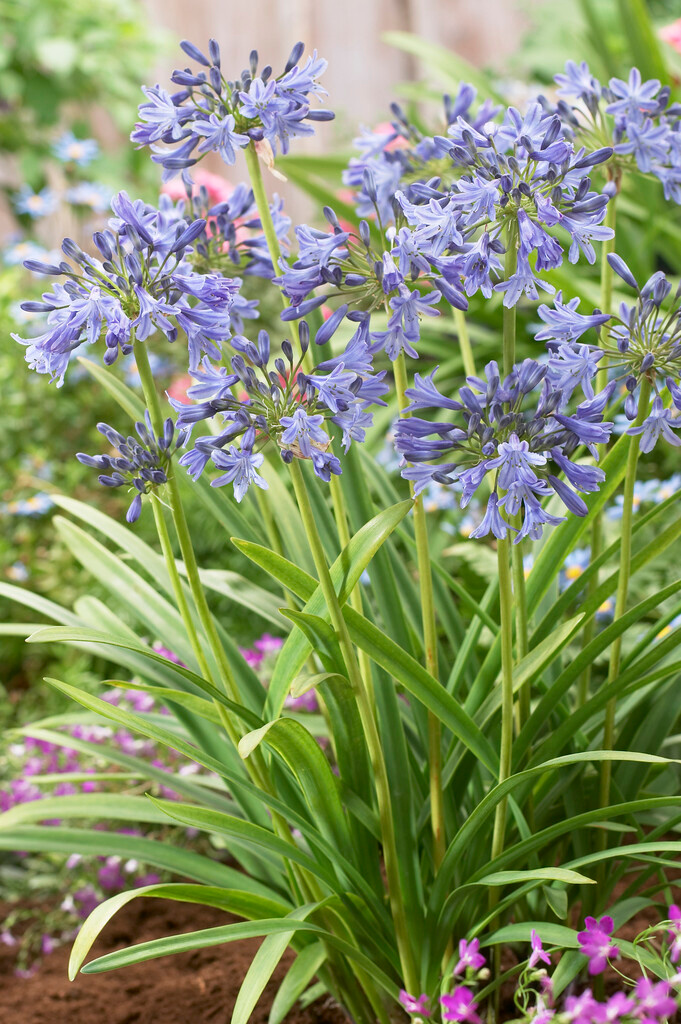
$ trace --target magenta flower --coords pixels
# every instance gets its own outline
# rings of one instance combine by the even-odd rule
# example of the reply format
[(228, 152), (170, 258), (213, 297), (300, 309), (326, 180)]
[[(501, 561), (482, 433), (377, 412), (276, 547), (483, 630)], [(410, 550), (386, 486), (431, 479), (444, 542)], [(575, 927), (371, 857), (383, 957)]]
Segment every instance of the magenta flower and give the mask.
[(630, 1013), (634, 1008), (635, 1002), (627, 996), (625, 992), (618, 991), (601, 1006), (601, 1014), (600, 1019), (606, 1024), (618, 1024), (621, 1018)]
[(418, 1014), (424, 1017), (430, 1017), (430, 1011), (428, 1008), (428, 997), (425, 993), (416, 998), (405, 991), (407, 990), (401, 990), (399, 996), (399, 1001), (407, 1013), (412, 1014)]
[(677, 963), (681, 957), (681, 910), (677, 905), (673, 904), (669, 908), (668, 916), (672, 923), (672, 927), (668, 934), (671, 943), (670, 948), (670, 958), (673, 963)]
[(608, 916), (602, 916), (599, 921), (592, 917), (586, 917), (585, 922), (585, 930), (578, 934), (580, 952), (589, 958), (589, 964), (588, 968), (589, 974), (594, 975), (602, 973), (605, 969), (608, 959), (615, 957), (619, 954), (619, 948), (611, 944), (611, 936), (614, 926), (612, 918)]
[(479, 952), (479, 941), (477, 938), (468, 943), (465, 939), (460, 940), (459, 945), (459, 960), (453, 971), (454, 975), (465, 973), (466, 969), (470, 967), (477, 970), (485, 965), (485, 958)]
[(538, 962), (542, 961), (548, 965), (551, 965), (551, 957), (544, 951), (541, 938), (534, 928), (531, 932), (531, 944), (532, 952), (529, 959), (528, 968), (534, 968)]
[(671, 1017), (676, 1013), (677, 1005), (676, 1001), (671, 995), (671, 987), (668, 981), (663, 980), (654, 982), (647, 978), (640, 978), (635, 987), (635, 994), (639, 1002), (635, 1011), (635, 1015), (646, 1021)]
[(471, 1024), (481, 1024), (480, 1018), (476, 1012), (477, 1006), (472, 991), (464, 986), (457, 986), (450, 995), (442, 996), (440, 1001), (443, 1009), (443, 1020), (447, 1021), (462, 1022), (467, 1021)]
[(598, 1013), (600, 1009), (600, 1005), (593, 997), (591, 990), (587, 989), (578, 996), (568, 996), (565, 1002), (565, 1010), (572, 1024), (593, 1024), (593, 1021), (598, 1019)]

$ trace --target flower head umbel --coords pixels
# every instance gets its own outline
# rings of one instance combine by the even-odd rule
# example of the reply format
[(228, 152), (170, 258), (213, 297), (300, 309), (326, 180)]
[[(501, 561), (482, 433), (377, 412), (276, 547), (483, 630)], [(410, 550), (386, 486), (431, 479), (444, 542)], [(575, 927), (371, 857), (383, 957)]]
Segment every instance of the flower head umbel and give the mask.
[[(650, 452), (661, 438), (673, 446), (681, 446), (681, 439), (676, 432), (681, 426), (678, 414), (681, 409), (681, 291), (672, 292), (672, 286), (663, 272), (657, 271), (643, 286), (639, 286), (629, 268), (617, 254), (609, 254), (608, 259), (614, 271), (637, 295), (634, 305), (621, 304), (618, 313), (608, 314), (595, 310), (593, 316), (583, 316), (557, 301), (554, 309), (543, 305), (537, 311), (547, 325), (536, 337), (546, 341), (550, 353), (548, 377), (569, 397), (579, 385), (587, 398), (593, 397), (591, 381), (597, 363), (603, 358), (607, 359), (613, 387), (620, 386), (625, 397), (623, 405), (625, 422), (639, 419), (637, 424), (628, 428), (627, 433), (640, 436), (640, 451)], [(598, 346), (582, 340), (581, 334), (591, 326), (599, 328)], [(646, 381), (645, 394), (652, 393), (652, 406), (640, 407), (641, 385)]]
[(292, 137), (313, 134), (312, 122), (333, 119), (333, 112), (311, 107), (312, 100), (325, 93), (317, 81), (328, 65), (315, 52), (302, 63), (303, 43), (296, 44), (282, 73), (273, 78), (271, 67), (265, 67), (258, 76), (258, 54), (252, 51), (249, 68), (237, 81), (228, 81), (223, 74), (219, 47), (215, 40), (210, 40), (207, 55), (187, 40), (181, 43), (182, 50), (200, 69), (175, 70), (170, 78), (180, 89), (172, 94), (159, 86), (143, 89), (146, 99), (139, 109), (140, 119), (131, 136), (132, 141), (152, 149), (152, 159), (164, 168), (164, 180), (168, 180), (181, 171), (185, 172), (209, 152), (217, 152), (226, 165), (235, 164), (238, 149), (264, 142), (275, 153), (278, 149), (287, 154)]
[(204, 231), (205, 221), (187, 221), (173, 203), (163, 197), (158, 209), (121, 192), (110, 201), (114, 215), (107, 230), (95, 233), (92, 240), (102, 259), (91, 257), (70, 239), (65, 240), (61, 249), (76, 265), (62, 261), (52, 264), (27, 259), (25, 266), (38, 274), (65, 278), (43, 294), (41, 302), (25, 302), (21, 308), (46, 314), (45, 332), (29, 339), (12, 336), (26, 346), (26, 358), (31, 367), (62, 384), (71, 354), (83, 344), (93, 345), (104, 338), (104, 362), (108, 365), (116, 360), (119, 353), (130, 354), (134, 338), (142, 342), (158, 330), (172, 343), (180, 333), (186, 335), (190, 368), (197, 368), (203, 353), (219, 358), (221, 342), (230, 337), (230, 312), (241, 282), (213, 272), (204, 275), (193, 270), (188, 258), (192, 251), (192, 242)]
[(196, 383), (188, 389), (188, 396), (198, 401), (189, 405), (171, 400), (178, 413), (178, 424), (186, 426), (208, 419), (215, 419), (218, 433), (199, 437), (191, 450), (182, 455), (180, 461), (196, 479), (210, 462), (228, 471), (212, 483), (216, 486), (233, 482), (237, 499), (242, 500), (251, 482), (262, 487), (267, 485), (256, 471), (263, 462), (262, 448), (271, 441), (287, 464), (295, 458), (309, 460), (316, 475), (326, 482), (341, 471), (340, 461), (330, 450), (330, 437), (325, 425), (329, 420), (341, 428), (346, 451), (354, 441), (361, 442), (372, 422), (371, 405), (384, 404), (381, 396), (388, 388), (383, 382), (384, 372), (373, 374), (368, 343), (356, 340), (349, 342), (345, 355), (319, 363), (312, 373), (304, 373), (300, 365), (309, 345), (309, 328), (304, 320), (301, 324), (301, 352), (296, 360), (289, 340), (281, 342), (280, 354), (273, 354), (269, 334), (261, 330), (256, 343), (244, 337), (235, 337), (230, 341), (234, 351), (228, 369), (204, 358), (200, 369), (191, 371)]
[(138, 437), (125, 437), (105, 423), (98, 424), (98, 429), (118, 452), (118, 455), (89, 455), (80, 453), (76, 456), (81, 463), (100, 470), (99, 483), (108, 487), (126, 486), (135, 493), (125, 518), (131, 523), (138, 519), (142, 508), (142, 495), (149, 493), (167, 482), (167, 470), (173, 454), (184, 442), (185, 432), (181, 430), (177, 432), (171, 418), (166, 419), (161, 437), (155, 435), (147, 411), (144, 422), (136, 422), (135, 427)]
[(618, 956), (620, 950), (610, 941), (614, 925), (612, 917), (604, 916), (598, 920), (589, 916), (585, 920), (585, 929), (577, 935), (580, 952), (589, 958), (588, 973), (594, 975), (602, 973), (606, 968), (608, 960)]
[[(483, 377), (469, 377), (454, 400), (440, 393), (434, 383), (435, 371), (426, 377), (416, 374), (414, 387), (405, 392), (411, 403), (407, 411), (413, 413), (434, 409), (448, 417), (442, 421), (427, 420), (415, 415), (398, 421), (395, 444), (404, 461), (402, 475), (413, 482), (417, 494), (433, 480), (443, 483), (457, 482), (462, 486), (461, 507), (465, 507), (489, 474), (491, 490), (482, 522), (470, 535), (477, 538), (490, 533), (501, 540), (513, 529), (519, 540), (526, 536), (538, 540), (545, 525), (562, 521), (544, 508), (543, 500), (555, 493), (572, 513), (585, 516), (587, 508), (579, 493), (595, 492), (604, 478), (601, 469), (571, 461), (578, 447), (583, 444), (597, 456), (595, 445), (607, 441), (613, 424), (603, 422), (603, 411), (609, 393), (581, 403), (571, 417), (559, 412), (563, 396), (550, 385), (547, 365), (528, 360), (516, 366), (508, 377), (502, 381), (496, 362), (487, 363)], [(509, 520), (521, 512), (521, 526), (511, 526)], [(451, 412), (458, 414), (451, 423)]]
[(560, 117), (565, 133), (590, 154), (607, 146), (611, 151), (608, 157), (609, 175), (617, 183), (624, 172), (632, 171), (657, 177), (663, 185), (665, 198), (681, 203), (681, 106), (677, 103), (670, 104), (670, 89), (655, 78), (644, 82), (638, 68), (632, 68), (626, 80), (613, 78), (604, 86), (591, 73), (585, 61), (578, 65), (569, 60), (564, 74), (555, 75), (560, 100), (555, 108), (543, 99), (544, 108)]

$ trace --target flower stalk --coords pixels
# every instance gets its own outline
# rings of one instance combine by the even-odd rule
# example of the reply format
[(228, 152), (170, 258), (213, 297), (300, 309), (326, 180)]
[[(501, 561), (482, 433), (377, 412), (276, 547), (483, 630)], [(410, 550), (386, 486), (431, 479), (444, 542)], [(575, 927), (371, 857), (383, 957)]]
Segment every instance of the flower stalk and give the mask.
[(395, 835), (395, 827), (388, 778), (379, 735), (369, 695), (363, 679), (338, 598), (331, 577), (300, 464), (295, 458), (289, 467), (299, 509), (333, 628), (336, 632), (350, 683), (355, 694), (375, 780), (379, 816), (389, 899), (404, 982), (409, 990), (415, 990), (419, 984), (401, 890)]
[[(634, 491), (640, 447), (639, 437), (635, 435), (630, 438), (624, 486), (619, 569), (614, 618), (614, 623), (626, 612), (631, 566)], [(616, 698), (611, 698), (606, 707), (602, 748), (606, 750), (613, 750), (614, 744)], [(618, 678), (620, 667), (622, 638), (620, 634), (611, 644), (607, 683), (610, 684)], [(609, 806), (612, 769), (612, 761), (603, 761), (600, 773), (600, 807)], [(645, 376), (641, 383), (638, 411), (635, 427), (640, 426), (649, 413), (651, 385)]]
[[(413, 509), (419, 588), (421, 604), (424, 651), (426, 670), (439, 681), (439, 670), (437, 650), (437, 628), (428, 535), (427, 513), (424, 507), (422, 495), (414, 495), (414, 484), (410, 480), (410, 489), (414, 504)], [(444, 826), (444, 804), (442, 778), (442, 741), (440, 720), (429, 710), (428, 717), (429, 784), (431, 807), (431, 824), (433, 840), (433, 860), (436, 873), (444, 857), (446, 846)], [(406, 397), (407, 379), (405, 356), (401, 352), (394, 363), (394, 374), (399, 408), (402, 417), (408, 417), (406, 410), (409, 403)]]

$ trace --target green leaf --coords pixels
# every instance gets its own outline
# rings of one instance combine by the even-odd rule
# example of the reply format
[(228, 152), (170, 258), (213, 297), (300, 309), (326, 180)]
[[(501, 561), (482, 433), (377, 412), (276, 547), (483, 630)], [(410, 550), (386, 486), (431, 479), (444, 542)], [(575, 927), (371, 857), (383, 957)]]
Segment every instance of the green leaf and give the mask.
[(567, 918), (568, 910), (568, 897), (565, 889), (559, 889), (552, 886), (543, 886), (542, 891), (549, 907), (558, 919), (564, 920)]
[(114, 399), (126, 414), (134, 421), (143, 421), (145, 408), (144, 404), (137, 394), (119, 380), (111, 370), (97, 363), (82, 357), (76, 357), (79, 363)]
[(113, 832), (55, 826), (25, 825), (0, 831), (0, 849), (15, 852), (19, 850), (70, 854), (77, 853), (90, 857), (118, 855), (125, 859), (136, 859), (149, 865), (204, 884), (244, 890), (271, 897), (277, 894), (246, 874), (203, 855), (177, 847), (165, 842)]
[(97, 937), (115, 914), (124, 906), (138, 897), (150, 897), (163, 898), (181, 902), (190, 902), (218, 908), (245, 917), (250, 920), (288, 914), (290, 908), (287, 904), (261, 896), (236, 890), (182, 883), (149, 885), (118, 894), (101, 903), (88, 917), (76, 935), (69, 962), (68, 972), (69, 980), (73, 981)]
[(300, 951), (279, 987), (273, 1001), (268, 1020), (268, 1024), (281, 1024), (284, 1019), (322, 966), (326, 959), (326, 952), (321, 942), (313, 942)]
[(319, 745), (301, 723), (288, 718), (280, 718), (257, 732), (257, 740), (271, 747), (281, 756), (296, 779), (310, 811), (312, 820), (326, 839), (351, 859), (352, 855), (352, 842), (340, 798), (337, 781)]
[[(251, 964), (238, 993), (230, 1024), (247, 1024), (258, 1000), (295, 933), (294, 930), (266, 936)], [(303, 920), (314, 907), (306, 906), (295, 910), (287, 916), (289, 920)]]
[[(123, 821), (134, 821), (167, 824), (167, 816), (158, 808), (143, 797), (103, 792), (46, 797), (26, 803), (15, 805), (0, 815), (0, 831), (20, 824), (50, 819), (75, 818), (113, 819)], [(109, 779), (115, 778), (109, 775)]]

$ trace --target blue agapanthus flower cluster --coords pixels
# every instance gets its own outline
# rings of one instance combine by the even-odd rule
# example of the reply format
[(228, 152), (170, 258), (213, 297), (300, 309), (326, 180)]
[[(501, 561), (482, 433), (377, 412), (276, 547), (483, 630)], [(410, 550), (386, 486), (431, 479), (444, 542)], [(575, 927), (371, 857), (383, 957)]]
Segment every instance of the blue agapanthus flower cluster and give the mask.
[[(192, 265), (198, 270), (218, 270), (230, 273), (236, 266), (247, 276), (257, 276), (272, 279), (279, 270), (273, 266), (260, 218), (255, 204), (253, 190), (244, 183), (239, 183), (227, 200), (211, 203), (207, 189), (202, 185), (190, 199), (180, 202), (178, 209), (181, 213), (190, 208), (194, 219), (205, 221), (204, 229), (193, 243)], [(288, 233), (291, 227), (291, 219), (285, 214), (282, 200), (275, 194), (270, 206), (270, 215), (282, 253), (286, 256), (291, 248)]]
[[(545, 340), (550, 351), (549, 379), (569, 397), (575, 387), (581, 385), (587, 393), (596, 363), (605, 357), (611, 378), (611, 388), (619, 384), (624, 394), (623, 413), (630, 423), (643, 415), (642, 423), (628, 428), (627, 433), (640, 436), (640, 451), (650, 452), (660, 438), (675, 446), (681, 446), (681, 438), (675, 431), (681, 430), (681, 419), (676, 414), (681, 411), (681, 287), (671, 299), (672, 286), (664, 273), (658, 270), (641, 288), (621, 257), (612, 253), (608, 257), (611, 266), (624, 282), (638, 293), (634, 306), (622, 303), (617, 314), (595, 312), (591, 316), (579, 314), (576, 299), (564, 304), (559, 294), (554, 307), (540, 306), (537, 312), (547, 326), (536, 335), (537, 340)], [(579, 341), (589, 327), (598, 327), (600, 331), (598, 346)], [(653, 399), (651, 407), (640, 408), (641, 384), (645, 379)]]
[(165, 419), (162, 436), (157, 437), (152, 427), (149, 413), (145, 411), (145, 421), (135, 423), (138, 439), (131, 435), (126, 438), (112, 427), (101, 422), (96, 426), (113, 448), (117, 449), (118, 455), (92, 455), (77, 453), (77, 459), (83, 464), (100, 470), (99, 482), (104, 486), (114, 487), (126, 486), (135, 493), (126, 515), (127, 522), (133, 523), (138, 519), (142, 509), (142, 496), (167, 483), (167, 470), (174, 453), (184, 442), (186, 435), (184, 430), (176, 431), (172, 418)]
[(27, 339), (12, 335), (26, 347), (26, 357), (31, 367), (62, 384), (71, 354), (83, 344), (95, 344), (103, 334), (105, 341), (104, 363), (113, 364), (120, 353), (131, 353), (134, 338), (143, 341), (158, 330), (172, 343), (181, 331), (187, 336), (190, 368), (197, 368), (204, 353), (218, 359), (220, 343), (231, 335), (230, 314), (241, 282), (214, 272), (197, 273), (187, 260), (195, 240), (204, 232), (205, 220), (188, 221), (167, 197), (162, 197), (159, 209), (120, 192), (112, 201), (113, 217), (106, 230), (93, 234), (93, 242), (102, 259), (88, 255), (68, 238), (61, 248), (77, 267), (64, 261), (53, 265), (30, 259), (24, 264), (37, 274), (64, 277), (43, 294), (42, 301), (22, 303), (23, 310), (46, 313), (46, 330), (40, 336)]
[[(450, 184), (459, 177), (460, 172), (448, 156), (442, 157), (441, 148), (432, 136), (424, 135), (417, 126), (409, 122), (404, 111), (395, 102), (391, 106), (392, 122), (373, 131), (367, 129), (353, 142), (360, 155), (352, 158), (343, 174), (343, 182), (354, 191), (358, 214), (362, 217), (371, 217), (376, 213), (382, 226), (386, 227), (394, 221), (394, 196), (398, 190), (413, 181), (425, 181), (437, 176), (444, 184)], [(456, 96), (444, 95), (443, 100), (444, 121), (448, 126), (463, 118), (474, 132), (481, 130), (499, 114), (501, 107), (487, 99), (473, 110), (477, 92), (470, 84), (462, 83)]]
[(290, 463), (294, 457), (311, 461), (315, 474), (325, 481), (342, 472), (340, 462), (330, 449), (331, 440), (323, 425), (329, 420), (340, 428), (346, 452), (353, 441), (363, 442), (366, 430), (372, 425), (371, 405), (386, 405), (381, 396), (389, 389), (384, 381), (385, 371), (373, 374), (369, 345), (356, 338), (343, 355), (322, 362), (309, 374), (300, 369), (309, 345), (309, 330), (305, 320), (300, 324), (301, 354), (296, 360), (289, 340), (281, 342), (281, 355), (273, 357), (269, 334), (260, 330), (256, 344), (241, 336), (230, 339), (234, 352), (228, 369), (205, 358), (200, 369), (191, 372), (196, 382), (187, 392), (196, 404), (188, 405), (171, 400), (178, 414), (178, 425), (188, 427), (202, 420), (217, 420), (219, 433), (199, 437), (179, 461), (196, 480), (210, 462), (224, 473), (211, 483), (216, 486), (232, 483), (237, 501), (241, 501), (252, 483), (266, 490), (268, 484), (257, 472), (264, 460), (262, 449), (270, 440), (277, 446), (283, 460)]
[(568, 61), (564, 74), (555, 75), (560, 101), (555, 108), (545, 100), (544, 105), (557, 113), (569, 134), (589, 151), (597, 150), (604, 146), (612, 146), (613, 153), (609, 161), (613, 178), (618, 180), (624, 170), (635, 168), (641, 173), (654, 175), (662, 182), (665, 198), (681, 204), (681, 104), (670, 104), (670, 88), (655, 80), (643, 81), (638, 68), (632, 68), (626, 81), (613, 77), (605, 87), (593, 76), (587, 63)]
[(130, 137), (139, 147), (150, 146), (153, 152), (152, 159), (164, 168), (164, 181), (196, 164), (206, 153), (216, 152), (227, 165), (235, 164), (237, 151), (252, 143), (267, 142), (275, 154), (279, 148), (287, 154), (292, 137), (313, 134), (312, 122), (333, 119), (333, 112), (309, 106), (311, 99), (326, 94), (317, 80), (327, 67), (327, 62), (313, 53), (304, 64), (299, 63), (304, 51), (302, 42), (295, 45), (282, 74), (274, 78), (269, 65), (258, 72), (258, 53), (252, 50), (249, 67), (236, 81), (228, 81), (222, 73), (219, 47), (215, 40), (209, 40), (208, 57), (191, 43), (183, 40), (181, 47), (190, 59), (207, 70), (175, 70), (170, 78), (181, 89), (171, 94), (159, 85), (143, 88), (147, 100), (139, 108), (140, 119)]
[[(437, 165), (438, 176), (410, 182), (413, 149), (385, 152), (386, 136), (379, 137), (382, 148), (377, 154), (368, 149), (362, 173), (359, 209), (371, 206), (378, 226), (384, 229), (388, 205), (391, 219), (384, 242), (367, 221), (360, 222), (358, 235), (342, 230), (333, 211), (325, 209), (331, 232), (297, 227), (298, 257), (291, 267), (284, 267), (278, 281), (291, 304), (290, 317), (301, 316), (333, 294), (352, 294), (369, 312), (383, 305), (389, 313), (388, 328), (371, 336), (393, 359), (402, 351), (415, 358), (421, 316), (434, 314), (441, 299), (464, 311), (468, 297), (480, 292), (488, 298), (494, 290), (504, 292), (504, 305), (513, 307), (524, 294), (538, 300), (538, 287), (553, 293), (553, 287), (536, 275), (561, 265), (564, 255), (562, 231), (569, 236), (568, 260), (575, 263), (582, 252), (590, 263), (596, 259), (592, 241), (612, 238), (612, 229), (602, 224), (610, 192), (592, 192), (588, 171), (611, 156), (608, 146), (588, 154), (567, 138), (560, 118), (533, 102), (525, 115), (510, 107), (502, 119), (475, 125), (459, 112), (449, 125), (448, 135), (418, 140), (426, 171)], [(501, 258), (510, 249), (514, 262), (507, 275)], [(383, 166), (390, 168), (390, 178), (375, 174)]]
[(395, 444), (404, 461), (402, 476), (412, 481), (417, 494), (432, 481), (461, 484), (461, 508), (466, 506), (486, 480), (490, 491), (483, 520), (470, 536), (481, 537), (491, 533), (500, 539), (515, 531), (517, 542), (525, 538), (540, 539), (545, 525), (564, 521), (544, 508), (545, 500), (555, 493), (570, 512), (583, 517), (588, 509), (580, 494), (597, 491), (605, 476), (601, 469), (577, 462), (573, 457), (583, 445), (597, 460), (597, 445), (608, 442), (613, 423), (603, 421), (603, 413), (612, 390), (610, 386), (596, 397), (583, 400), (572, 414), (563, 411), (563, 395), (548, 380), (548, 365), (527, 358), (503, 380), (494, 360), (486, 365), (483, 377), (468, 377), (456, 400), (441, 393), (434, 382), (436, 370), (425, 376), (416, 373), (414, 387), (406, 391), (409, 413), (436, 410), (449, 420), (435, 421), (415, 415), (399, 420)]

